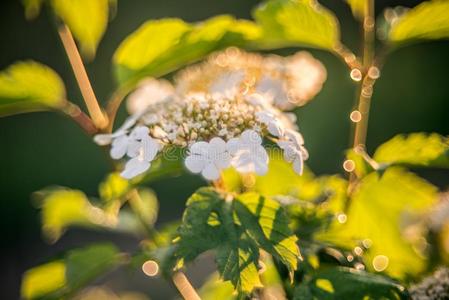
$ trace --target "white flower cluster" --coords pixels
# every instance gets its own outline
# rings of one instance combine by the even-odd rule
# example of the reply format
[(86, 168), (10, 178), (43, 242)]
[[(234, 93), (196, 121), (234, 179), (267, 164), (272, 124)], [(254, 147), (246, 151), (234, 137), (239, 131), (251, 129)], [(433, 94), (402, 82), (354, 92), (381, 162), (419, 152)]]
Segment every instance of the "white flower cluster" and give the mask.
[(188, 68), (177, 75), (174, 87), (167, 81), (150, 78), (143, 81), (128, 98), (128, 109), (131, 115), (119, 129), (110, 134), (99, 134), (93, 139), (100, 145), (111, 145), (110, 155), (114, 159), (128, 159), (121, 175), (129, 179), (147, 171), (159, 152), (166, 146), (176, 146), (188, 149), (185, 165), (192, 173), (200, 173), (208, 180), (217, 180), (222, 170), (232, 166), (240, 173), (254, 172), (263, 176), (268, 170), (269, 155), (263, 145), (264, 139), (273, 142), (283, 151), (285, 160), (291, 163), (298, 174), (302, 174), (304, 161), (308, 156), (302, 136), (297, 130), (295, 114), (281, 111), (296, 103), (303, 103), (316, 94), (325, 78), (325, 72), (321, 64), (306, 53), (301, 52), (291, 57), (263, 57), (259, 55), (246, 53), (233, 47), (213, 56), (204, 63)]

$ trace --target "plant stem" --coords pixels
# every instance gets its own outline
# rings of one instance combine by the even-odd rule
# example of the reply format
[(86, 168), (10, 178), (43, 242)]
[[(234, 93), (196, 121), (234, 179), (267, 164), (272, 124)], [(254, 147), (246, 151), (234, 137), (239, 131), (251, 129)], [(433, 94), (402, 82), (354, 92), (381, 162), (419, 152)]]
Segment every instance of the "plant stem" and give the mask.
[(73, 120), (89, 135), (94, 135), (97, 131), (97, 129), (91, 119), (75, 104), (69, 101), (66, 101), (66, 105), (62, 108), (62, 112), (68, 116)]
[(118, 88), (112, 95), (107, 105), (106, 110), (109, 120), (109, 124), (106, 131), (110, 132), (112, 131), (114, 122), (118, 111), (123, 100), (127, 94), (128, 93), (126, 89), (122, 88)]
[(172, 279), (175, 285), (180, 293), (184, 299), (189, 300), (201, 300), (201, 299), (187, 278), (183, 272), (179, 271), (178, 271), (173, 274)]
[(357, 109), (361, 116), (360, 120), (356, 123), (353, 146), (356, 149), (365, 149), (369, 114), (372, 92), (374, 82), (377, 77), (371, 76), (370, 72), (374, 59), (375, 26), (374, 9), (374, 0), (366, 0), (365, 15), (362, 26), (363, 30), (363, 81), (362, 79), (358, 99)]
[(58, 27), (58, 32), (64, 48), (67, 55), (79, 87), (93, 122), (97, 128), (102, 129), (107, 126), (108, 122), (100, 107), (91, 85), (85, 68), (73, 37), (68, 27), (64, 23)]

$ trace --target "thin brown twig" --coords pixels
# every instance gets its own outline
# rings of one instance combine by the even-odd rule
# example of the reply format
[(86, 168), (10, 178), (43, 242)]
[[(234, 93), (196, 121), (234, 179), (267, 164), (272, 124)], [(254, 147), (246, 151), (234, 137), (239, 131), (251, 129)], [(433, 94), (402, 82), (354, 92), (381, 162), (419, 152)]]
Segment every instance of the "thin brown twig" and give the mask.
[(61, 109), (64, 114), (65, 114), (78, 124), (88, 135), (93, 135), (97, 132), (97, 128), (96, 127), (90, 118), (75, 104), (67, 100), (65, 106)]
[(68, 27), (64, 23), (58, 27), (58, 32), (64, 48), (68, 57), (71, 66), (82, 95), (86, 104), (88, 110), (93, 122), (97, 128), (102, 129), (107, 126), (108, 122), (100, 107), (88, 77), (87, 73), (73, 37)]
[(106, 107), (106, 111), (108, 116), (109, 122), (107, 129), (108, 133), (112, 131), (116, 116), (121, 104), (123, 100), (127, 94), (128, 93), (126, 89), (122, 88), (118, 88), (112, 95)]
[(358, 147), (365, 148), (369, 115), (370, 104), (371, 104), (372, 89), (376, 78), (372, 78), (369, 71), (374, 61), (375, 26), (374, 9), (374, 0), (367, 0), (365, 15), (362, 26), (363, 32), (363, 80), (361, 81), (361, 85), (357, 108), (361, 115), (361, 119), (356, 124), (353, 146), (354, 148)]

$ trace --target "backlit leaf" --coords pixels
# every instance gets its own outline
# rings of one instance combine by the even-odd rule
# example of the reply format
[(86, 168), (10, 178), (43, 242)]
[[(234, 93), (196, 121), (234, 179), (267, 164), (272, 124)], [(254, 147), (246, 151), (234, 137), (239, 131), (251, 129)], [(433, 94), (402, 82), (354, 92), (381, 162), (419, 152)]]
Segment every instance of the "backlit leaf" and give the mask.
[(84, 193), (77, 190), (61, 189), (57, 189), (53, 191), (43, 191), (44, 196), (40, 203), (42, 211), (42, 230), (46, 237), (53, 242), (59, 239), (68, 226), (84, 226), (91, 227), (101, 225), (106, 226), (108, 221), (103, 211), (99, 208), (92, 205)]
[(357, 19), (362, 20), (363, 20), (365, 13), (367, 9), (368, 0), (346, 0), (346, 1), (349, 5), (351, 9), (353, 14)]
[(57, 74), (51, 69), (46, 66), (36, 62), (30, 61), (18, 62), (8, 67), (7, 69), (0, 72), (0, 116), (24, 112), (60, 108), (65, 102), (65, 90), (63, 82)]
[(279, 47), (304, 45), (331, 50), (339, 45), (339, 26), (336, 17), (328, 10), (320, 5), (314, 0), (271, 0), (263, 3), (252, 13), (258, 24), (261, 25), (265, 42), (270, 45), (271, 49), (275, 44)]
[(437, 134), (413, 133), (406, 135), (398, 135), (385, 143), (378, 147), (374, 155), (374, 160), (380, 163), (397, 164), (401, 164), (409, 166), (438, 167), (449, 168), (449, 139)]
[(423, 252), (419, 250), (423, 240), (422, 232), (418, 230), (406, 230), (406, 224), (430, 210), (437, 200), (437, 188), (415, 175), (396, 167), (390, 167), (382, 174), (374, 172), (363, 178), (352, 197), (347, 215), (347, 220), (341, 224), (337, 221), (328, 232), (323, 233), (321, 239), (330, 240), (338, 245), (351, 248), (360, 245), (364, 241), (368, 241), (369, 247), (363, 255), (368, 270), (383, 271), (396, 278), (404, 278), (408, 276), (415, 276), (424, 270), (426, 266), (426, 260)]
[(146, 22), (124, 40), (114, 54), (114, 62), (117, 78), (120, 84), (132, 86), (144, 77), (149, 76), (159, 77), (172, 71), (184, 65), (198, 60), (213, 51), (218, 50), (230, 45), (242, 45), (260, 38), (260, 28), (250, 21), (242, 20), (237, 20), (227, 15), (220, 15), (198, 23), (190, 24), (178, 19), (165, 19)]
[(74, 36), (79, 42), (82, 50), (86, 55), (91, 56), (95, 55), (97, 47), (106, 29), (109, 16), (109, 0), (51, 0), (51, 4), (55, 12), (71, 30)]
[(63, 288), (66, 284), (66, 266), (63, 261), (56, 261), (35, 267), (25, 272), (23, 276), (21, 288), (21, 294), (24, 299), (34, 299), (51, 293), (59, 289)]
[(93, 279), (117, 266), (122, 262), (122, 258), (118, 249), (113, 244), (96, 244), (80, 249), (70, 250), (63, 259), (54, 261), (40, 266), (35, 267), (25, 272), (22, 282), (21, 294), (24, 299), (57, 299), (66, 298), (65, 296), (71, 294), (87, 284)]
[(449, 1), (443, 0), (432, 0), (430, 1), (425, 1), (410, 10), (393, 23), (389, 35), (389, 41), (396, 43), (403, 43), (418, 40), (424, 40), (449, 39)]
[(183, 218), (183, 223), (179, 230), (180, 239), (177, 243), (178, 248), (176, 254), (185, 261), (191, 261), (203, 252), (212, 249), (216, 251), (216, 261), (223, 280), (229, 280), (240, 293), (248, 294), (256, 287), (261, 286), (258, 270), (259, 262), (259, 247), (271, 254), (292, 272), (296, 269), (300, 254), (296, 244), (297, 240), (288, 226), (288, 219), (282, 207), (277, 202), (254, 193), (243, 194), (232, 200), (232, 195), (222, 195), (211, 188), (201, 188), (189, 199)]

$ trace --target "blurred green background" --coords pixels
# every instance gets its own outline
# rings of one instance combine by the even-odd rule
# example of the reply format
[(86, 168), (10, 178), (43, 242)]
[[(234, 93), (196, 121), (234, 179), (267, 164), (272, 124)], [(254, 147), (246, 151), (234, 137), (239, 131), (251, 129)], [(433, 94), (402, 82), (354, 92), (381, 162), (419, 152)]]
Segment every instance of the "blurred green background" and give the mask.
[[(54, 245), (48, 245), (41, 239), (39, 213), (32, 205), (30, 196), (32, 192), (50, 185), (60, 185), (80, 189), (93, 196), (97, 195), (97, 185), (109, 169), (103, 152), (73, 124), (61, 115), (50, 113), (33, 113), (0, 119), (0, 186), (1, 196), (0, 219), (1, 237), (0, 272), (1, 282), (0, 299), (15, 299), (19, 297), (20, 278), (23, 271), (70, 247), (82, 245), (90, 241), (113, 240), (124, 249), (137, 248), (137, 238), (77, 230), (71, 231)], [(388, 57), (380, 79), (375, 87), (368, 136), (368, 149), (372, 151), (379, 144), (398, 133), (421, 131), (449, 134), (449, 41), (420, 44), (396, 50)], [(318, 174), (342, 172), (341, 164), (350, 141), (350, 128), (349, 116), (354, 104), (355, 85), (350, 79), (348, 71), (341, 61), (329, 54), (321, 51), (311, 52), (324, 63), (328, 72), (328, 79), (321, 93), (306, 107), (298, 109), (299, 124), (311, 156), (307, 164)], [(188, 21), (198, 21), (217, 14), (228, 13), (241, 18), (249, 18), (249, 11), (259, 1), (253, 0), (121, 0), (118, 5), (118, 12), (100, 44), (96, 60), (86, 65), (99, 100), (106, 100), (115, 86), (110, 66), (112, 54), (122, 40), (147, 19), (167, 17), (180, 17)], [(80, 94), (57, 34), (51, 14), (46, 10), (34, 21), (26, 22), (20, 1), (2, 0), (0, 6), (0, 70), (17, 60), (32, 59), (45, 63), (55, 69), (65, 81), (69, 99), (82, 105)], [(185, 175), (175, 179), (158, 182), (153, 186), (159, 197), (161, 205), (159, 223), (179, 218), (183, 210), (185, 200), (202, 182), (197, 176)], [(108, 278), (117, 289), (140, 289), (155, 299), (167, 299), (173, 292), (169, 285), (159, 280), (150, 280), (139, 274), (123, 274), (119, 272)], [(341, 0), (329, 0), (321, 2), (336, 12), (341, 22), (344, 43), (357, 52), (360, 43), (358, 25), (353, 19), (347, 5)], [(378, 1), (375, 6), (378, 14), (386, 7), (395, 5), (412, 6), (421, 1)], [(448, 173), (431, 173), (431, 179), (440, 182), (448, 182)], [(197, 267), (198, 274), (212, 268), (207, 264)], [(198, 284), (202, 279), (193, 273), (193, 283)], [(283, 49), (278, 54), (290, 54), (296, 50)], [(119, 121), (127, 115), (122, 109)]]

